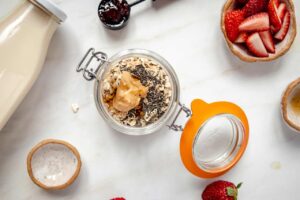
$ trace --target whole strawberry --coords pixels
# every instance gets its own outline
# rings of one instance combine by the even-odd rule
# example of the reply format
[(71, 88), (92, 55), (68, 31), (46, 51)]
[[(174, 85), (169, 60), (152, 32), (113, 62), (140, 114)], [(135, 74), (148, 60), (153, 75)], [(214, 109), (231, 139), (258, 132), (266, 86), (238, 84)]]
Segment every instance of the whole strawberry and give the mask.
[(112, 200), (126, 200), (126, 199), (122, 197), (119, 197), (111, 199)]
[(202, 194), (202, 199), (205, 200), (237, 200), (238, 194), (238, 189), (241, 187), (242, 183), (239, 183), (236, 187), (233, 183), (225, 181), (219, 180), (208, 185), (205, 189)]
[(243, 22), (245, 18), (244, 17), (244, 12), (240, 10), (233, 10), (235, 11), (230, 11), (226, 13), (225, 18), (225, 28), (227, 35), (228, 39), (232, 42), (236, 42), (235, 41), (238, 37), (240, 33), (239, 29), (239, 25)]

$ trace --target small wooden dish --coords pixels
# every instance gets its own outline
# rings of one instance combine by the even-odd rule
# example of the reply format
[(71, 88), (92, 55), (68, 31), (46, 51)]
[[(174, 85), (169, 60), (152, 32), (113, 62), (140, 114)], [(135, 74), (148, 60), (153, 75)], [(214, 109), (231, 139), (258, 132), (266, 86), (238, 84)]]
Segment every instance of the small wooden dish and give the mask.
[[(296, 80), (289, 84), (284, 93), (282, 98), (281, 105), (281, 109), (283, 118), (287, 125), (294, 130), (298, 132), (300, 132), (300, 106), (300, 95), (300, 78), (296, 79)], [(295, 103), (297, 103), (296, 107), (295, 108)], [(296, 99), (294, 98), (297, 97)]]
[(277, 44), (276, 45), (276, 53), (274, 54), (269, 54), (269, 57), (263, 57), (265, 58), (257, 57), (256, 57), (249, 53), (247, 49), (242, 45), (232, 43), (228, 38), (226, 33), (225, 26), (225, 21), (224, 23), (226, 13), (234, 9), (234, 4), (235, 0), (227, 0), (223, 7), (221, 17), (221, 28), (225, 38), (226, 42), (232, 53), (242, 60), (248, 62), (267, 61), (271, 61), (276, 59), (284, 55), (290, 48), (291, 47), (297, 33), (296, 23), (296, 19), (294, 9), (294, 5), (292, 0), (280, 0), (285, 3), (286, 3), (288, 9), (291, 15), (291, 19), (290, 26), (289, 30), (284, 40)]
[(78, 176), (81, 168), (81, 161), (79, 153), (75, 147), (65, 141), (53, 139), (49, 139), (42, 141), (32, 148), (28, 155), (27, 160), (27, 167), (28, 173), (33, 182), (40, 187), (47, 190), (61, 190), (66, 188), (73, 183)]

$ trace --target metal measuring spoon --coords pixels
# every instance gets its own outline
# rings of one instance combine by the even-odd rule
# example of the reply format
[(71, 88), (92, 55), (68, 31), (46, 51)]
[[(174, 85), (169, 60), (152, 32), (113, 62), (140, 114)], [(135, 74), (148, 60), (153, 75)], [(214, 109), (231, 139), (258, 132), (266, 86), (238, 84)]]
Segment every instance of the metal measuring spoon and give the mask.
[[(123, 28), (127, 23), (130, 16), (131, 7), (132, 7), (146, 0), (137, 0), (130, 4), (125, 0), (101, 0), (101, 1), (98, 8), (98, 14), (99, 18), (106, 28), (112, 29), (113, 30), (117, 30)], [(154, 1), (156, 0), (151, 0)]]

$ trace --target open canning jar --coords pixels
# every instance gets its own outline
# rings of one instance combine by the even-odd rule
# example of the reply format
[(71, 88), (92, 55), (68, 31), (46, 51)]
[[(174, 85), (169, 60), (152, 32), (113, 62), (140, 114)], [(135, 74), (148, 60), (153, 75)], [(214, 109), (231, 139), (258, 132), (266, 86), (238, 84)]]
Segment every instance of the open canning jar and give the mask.
[[(85, 55), (77, 67), (78, 72), (82, 71), (85, 79), (90, 81), (95, 79), (94, 86), (94, 97), (96, 106), (100, 114), (111, 127), (120, 132), (130, 135), (140, 135), (151, 134), (165, 126), (175, 131), (182, 131), (180, 146), (180, 152), (181, 158), (185, 166), (190, 172), (199, 177), (207, 178), (211, 178), (222, 175), (233, 167), (241, 157), (245, 150), (248, 142), (249, 132), (248, 120), (242, 109), (238, 106), (229, 102), (216, 102), (209, 104), (199, 99), (193, 100), (191, 104), (191, 110), (180, 103), (180, 85), (176, 73), (170, 64), (163, 58), (157, 54), (148, 50), (136, 49), (131, 49), (120, 52), (109, 58), (104, 52), (96, 52), (92, 47)], [(163, 79), (167, 79), (170, 84), (170, 96), (168, 105), (163, 114), (152, 123), (142, 126), (133, 126), (127, 125), (116, 119), (108, 108), (107, 104), (103, 98), (103, 93), (106, 87), (106, 78), (110, 73), (115, 71), (114, 66), (118, 65), (123, 66), (125, 61), (132, 58), (138, 58), (142, 60), (149, 60), (159, 66), (164, 72)], [(186, 126), (176, 125), (176, 120), (181, 113), (185, 113), (188, 118)]]
[[(108, 59), (107, 55), (102, 52), (95, 52), (94, 49), (89, 49), (83, 60), (80, 63), (76, 71), (83, 71), (83, 75), (85, 79), (90, 80), (96, 79), (94, 86), (94, 98), (96, 106), (100, 114), (111, 127), (120, 132), (130, 135), (143, 135), (150, 134), (158, 130), (167, 123), (174, 114), (177, 108), (177, 105), (179, 101), (179, 96), (180, 88), (178, 79), (175, 72), (169, 63), (164, 59), (160, 56), (153, 52), (147, 50), (137, 49), (131, 49), (120, 52)], [(170, 102), (167, 109), (161, 117), (153, 123), (143, 126), (138, 127), (125, 125), (121, 123), (112, 116), (107, 107), (102, 97), (103, 92), (105, 84), (105, 78), (110, 72), (113, 66), (122, 61), (133, 57), (137, 58), (150, 59), (164, 68), (164, 71), (169, 78), (171, 89), (171, 95)], [(89, 68), (92, 64), (93, 61), (99, 62), (96, 64), (96, 68)]]

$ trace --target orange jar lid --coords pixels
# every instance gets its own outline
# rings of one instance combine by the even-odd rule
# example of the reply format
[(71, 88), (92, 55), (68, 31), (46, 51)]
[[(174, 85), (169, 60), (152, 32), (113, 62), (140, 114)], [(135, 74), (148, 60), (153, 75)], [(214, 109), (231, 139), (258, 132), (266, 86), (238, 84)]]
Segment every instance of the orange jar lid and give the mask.
[(249, 134), (249, 127), (247, 118), (243, 110), (238, 106), (229, 102), (216, 102), (209, 104), (199, 99), (195, 99), (191, 104), (192, 115), (184, 127), (180, 143), (180, 152), (182, 161), (186, 168), (193, 174), (202, 178), (213, 178), (222, 175), (232, 168), (239, 160), (245, 151), (248, 142)]

